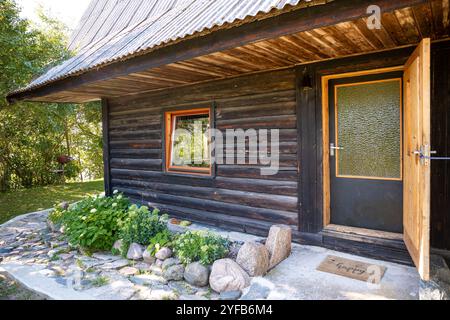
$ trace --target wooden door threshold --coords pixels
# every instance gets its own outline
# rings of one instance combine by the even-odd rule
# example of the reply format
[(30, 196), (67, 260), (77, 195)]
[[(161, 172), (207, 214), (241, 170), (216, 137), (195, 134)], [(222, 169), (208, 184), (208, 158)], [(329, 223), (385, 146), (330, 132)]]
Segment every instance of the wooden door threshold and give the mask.
[(323, 229), (326, 231), (333, 232), (342, 233), (355, 236), (377, 238), (386, 240), (403, 241), (403, 233), (397, 233), (375, 230), (362, 228), (330, 224)]
[(402, 234), (389, 232), (335, 225), (330, 224), (321, 231), (323, 246), (334, 250), (346, 252), (371, 258), (413, 266), (413, 263), (404, 243)]

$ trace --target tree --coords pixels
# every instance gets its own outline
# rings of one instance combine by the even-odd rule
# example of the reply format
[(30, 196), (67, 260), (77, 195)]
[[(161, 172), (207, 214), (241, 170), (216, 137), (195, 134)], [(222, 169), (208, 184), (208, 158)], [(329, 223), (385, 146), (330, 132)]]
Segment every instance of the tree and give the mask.
[(67, 29), (61, 22), (48, 16), (41, 9), (40, 14), (40, 25), (32, 25), (29, 21), (20, 18), (17, 5), (11, 0), (0, 0), (0, 191), (16, 188), (44, 185), (59, 182), (61, 178), (56, 160), (59, 155), (73, 156), (76, 160), (65, 167), (67, 178), (83, 178), (83, 174), (91, 178), (102, 177), (101, 149), (100, 108), (98, 102), (84, 105), (63, 104), (19, 103), (8, 107), (5, 97), (8, 92), (26, 85), (34, 76), (42, 73), (49, 68), (70, 57), (71, 53), (67, 51)]

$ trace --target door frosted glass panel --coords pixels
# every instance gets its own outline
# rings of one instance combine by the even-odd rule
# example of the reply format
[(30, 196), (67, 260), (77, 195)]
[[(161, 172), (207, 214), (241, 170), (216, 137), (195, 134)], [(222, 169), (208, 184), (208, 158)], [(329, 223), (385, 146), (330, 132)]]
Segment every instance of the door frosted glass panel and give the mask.
[(336, 160), (337, 176), (359, 178), (401, 179), (401, 79), (390, 79), (392, 80), (340, 85), (335, 87), (336, 125), (337, 146), (344, 148), (336, 152)]

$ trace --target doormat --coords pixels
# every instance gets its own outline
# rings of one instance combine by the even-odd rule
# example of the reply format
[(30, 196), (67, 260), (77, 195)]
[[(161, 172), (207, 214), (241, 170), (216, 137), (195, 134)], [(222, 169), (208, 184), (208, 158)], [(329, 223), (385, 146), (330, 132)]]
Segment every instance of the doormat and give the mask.
[(379, 284), (386, 270), (386, 267), (366, 263), (362, 262), (329, 255), (325, 259), (317, 268), (317, 270), (342, 276), (358, 280), (375, 284)]

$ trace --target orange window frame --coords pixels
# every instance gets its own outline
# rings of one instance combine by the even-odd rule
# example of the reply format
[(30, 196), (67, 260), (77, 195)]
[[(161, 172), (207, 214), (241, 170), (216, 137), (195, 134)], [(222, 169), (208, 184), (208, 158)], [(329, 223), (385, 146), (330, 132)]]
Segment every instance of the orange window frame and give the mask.
[[(210, 156), (210, 164), (208, 168), (196, 168), (181, 166), (177, 166), (171, 165), (172, 151), (172, 145), (173, 131), (175, 123), (174, 121), (176, 116), (184, 116), (203, 115), (208, 115), (209, 123), (209, 127), (211, 128), (211, 108), (198, 108), (194, 109), (171, 111), (164, 112), (165, 124), (165, 166), (166, 172), (185, 174), (204, 175), (210, 176), (212, 174), (211, 153)], [(209, 141), (211, 138), (209, 136)]]

